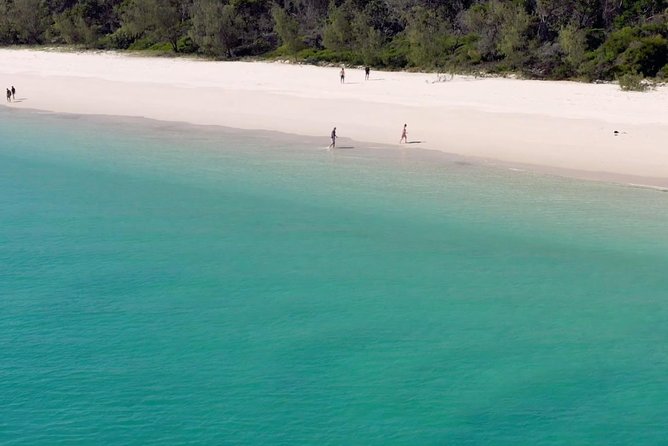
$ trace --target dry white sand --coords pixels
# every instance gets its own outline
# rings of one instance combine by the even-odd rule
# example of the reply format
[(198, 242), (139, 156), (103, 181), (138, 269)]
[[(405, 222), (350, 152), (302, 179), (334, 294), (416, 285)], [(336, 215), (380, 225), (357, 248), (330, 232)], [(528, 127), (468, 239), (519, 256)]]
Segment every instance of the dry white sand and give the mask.
[(347, 69), (345, 85), (339, 82), (339, 69), (275, 63), (217, 62), (177, 59), (136, 57), (111, 53), (73, 53), (1, 49), (0, 85), (16, 86), (19, 101), (6, 106), (68, 113), (128, 116), (248, 129), (258, 129), (321, 137), (323, 147), (329, 144), (328, 134), (335, 125), (340, 136), (373, 143), (398, 145), (403, 124), (407, 122), (409, 141), (422, 141), (404, 146), (403, 151), (421, 147), (462, 155), (572, 172), (593, 178), (615, 179), (668, 187), (668, 86), (646, 93), (622, 92), (617, 85), (535, 81), (494, 78), (480, 79), (461, 77), (442, 83), (434, 83), (436, 76), (431, 74), (372, 71), (370, 81), (365, 81), (362, 69)]

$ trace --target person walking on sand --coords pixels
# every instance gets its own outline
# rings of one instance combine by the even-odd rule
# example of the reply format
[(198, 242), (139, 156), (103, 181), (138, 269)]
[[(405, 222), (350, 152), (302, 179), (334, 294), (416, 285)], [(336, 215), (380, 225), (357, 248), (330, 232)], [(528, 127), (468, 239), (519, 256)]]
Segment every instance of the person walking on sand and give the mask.
[(403, 143), (408, 143), (407, 136), (407, 124), (404, 124), (403, 130), (401, 135), (400, 144)]
[(6, 94), (7, 102), (11, 102), (13, 100), (11, 99), (12, 95), (11, 91), (8, 87), (6, 90)]
[(345, 81), (345, 70), (343, 66), (341, 67), (340, 76), (340, 82), (342, 85)]
[(12, 96), (12, 100), (15, 100), (15, 93), (16, 91), (14, 86), (12, 86), (11, 89)]
[(337, 136), (336, 131), (336, 127), (334, 127), (331, 133), (331, 143), (328, 148), (329, 149), (335, 148)]
[(370, 68), (371, 67), (367, 66), (365, 68), (365, 80), (369, 80), (370, 72)]

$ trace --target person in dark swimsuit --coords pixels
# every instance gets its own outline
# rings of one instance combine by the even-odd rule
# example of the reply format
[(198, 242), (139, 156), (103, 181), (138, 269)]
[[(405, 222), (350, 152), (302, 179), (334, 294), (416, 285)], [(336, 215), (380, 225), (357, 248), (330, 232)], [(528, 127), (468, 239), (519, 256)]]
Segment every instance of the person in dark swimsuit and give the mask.
[(12, 94), (10, 89), (8, 87), (6, 90), (6, 94), (7, 102), (11, 102)]
[(371, 67), (367, 66), (365, 68), (365, 80), (369, 80), (370, 72), (370, 68)]
[(12, 99), (15, 100), (15, 91), (16, 91), (14, 86), (11, 87)]
[(336, 132), (336, 127), (334, 127), (331, 133), (331, 143), (329, 147), (328, 148), (330, 149), (335, 148), (336, 141), (337, 137)]
[(343, 84), (345, 81), (345, 71), (344, 67), (342, 67), (340, 73), (340, 82)]
[(407, 124), (405, 124), (403, 128), (402, 135), (401, 134), (400, 144), (402, 143), (406, 143), (408, 142), (407, 137)]

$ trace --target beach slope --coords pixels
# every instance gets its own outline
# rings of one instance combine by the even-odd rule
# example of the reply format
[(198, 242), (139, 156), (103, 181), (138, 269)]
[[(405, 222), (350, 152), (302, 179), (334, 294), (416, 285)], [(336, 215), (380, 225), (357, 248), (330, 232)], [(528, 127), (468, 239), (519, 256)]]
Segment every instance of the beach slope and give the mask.
[(67, 113), (127, 116), (247, 129), (269, 130), (301, 135), (322, 136), (326, 148), (331, 127), (336, 126), (340, 136), (375, 144), (398, 145), (403, 125), (408, 123), (408, 144), (403, 149), (424, 148), (499, 162), (567, 172), (577, 172), (578, 176), (668, 186), (668, 86), (645, 93), (622, 92), (617, 85), (488, 78), (456, 77), (448, 82), (436, 82), (435, 74), (372, 71), (368, 82), (362, 69), (347, 69), (345, 84), (339, 83), (339, 69), (276, 63), (242, 62), (218, 62), (183, 59), (137, 57), (112, 53), (73, 53), (50, 51), (1, 49), (0, 79), (7, 87), (16, 86), (16, 102), (4, 103), (9, 107)]

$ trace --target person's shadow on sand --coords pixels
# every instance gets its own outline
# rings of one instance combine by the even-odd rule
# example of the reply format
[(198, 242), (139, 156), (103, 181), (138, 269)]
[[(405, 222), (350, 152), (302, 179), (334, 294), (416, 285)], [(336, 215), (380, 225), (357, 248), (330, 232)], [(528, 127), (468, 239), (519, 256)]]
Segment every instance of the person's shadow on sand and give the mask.
[(18, 103), (23, 102), (29, 100), (26, 98), (18, 98), (11, 101), (14, 103)]

